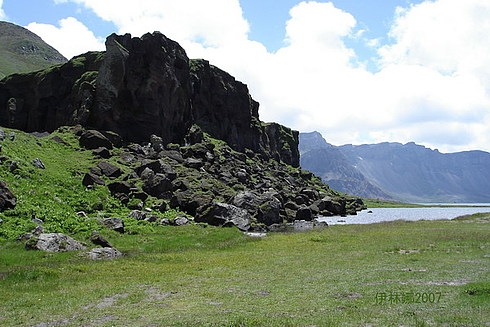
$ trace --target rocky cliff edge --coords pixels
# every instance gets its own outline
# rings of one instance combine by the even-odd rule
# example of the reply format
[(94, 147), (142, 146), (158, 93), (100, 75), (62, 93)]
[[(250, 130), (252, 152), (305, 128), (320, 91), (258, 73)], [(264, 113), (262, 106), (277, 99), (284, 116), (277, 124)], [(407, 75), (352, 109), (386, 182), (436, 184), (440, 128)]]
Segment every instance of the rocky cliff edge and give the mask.
[[(91, 52), (74, 58), (67, 63), (34, 73), (12, 75), (0, 81), (0, 125), (29, 132), (50, 132), (73, 125), (82, 148), (93, 150), (98, 165), (85, 174), (82, 182), (87, 188), (108, 187), (112, 194), (131, 209), (144, 208), (151, 199), (164, 200), (158, 209), (165, 210), (168, 206), (182, 210), (198, 222), (227, 226), (232, 224), (243, 230), (254, 230), (259, 226), (271, 226), (299, 220), (312, 220), (315, 216), (354, 214), (363, 207), (363, 201), (336, 193), (312, 174), (299, 169), (298, 132), (279, 124), (260, 122), (258, 112), (259, 104), (250, 97), (247, 86), (205, 60), (190, 60), (180, 45), (157, 32), (134, 39), (128, 34), (122, 36), (113, 34), (106, 39), (107, 52)], [(102, 158), (114, 158), (120, 167), (106, 164)], [(112, 175), (120, 169), (129, 173)]]
[(280, 160), (295, 167), (299, 167), (298, 132), (277, 124), (265, 124), (260, 121), (258, 113), (259, 104), (250, 97), (247, 86), (205, 60), (190, 60), (181, 45), (157, 32), (133, 39), (130, 34), (109, 36), (106, 41), (106, 51), (102, 53), (88, 53), (74, 58), (66, 64), (30, 74), (13, 74), (0, 82), (0, 125), (30, 132), (52, 131), (61, 126), (78, 124), (95, 129), (117, 132), (128, 142), (146, 142), (151, 134), (161, 136), (166, 143), (183, 143), (185, 135), (191, 126), (196, 124), (213, 137), (225, 141), (235, 150), (243, 152), (248, 149), (264, 157)]

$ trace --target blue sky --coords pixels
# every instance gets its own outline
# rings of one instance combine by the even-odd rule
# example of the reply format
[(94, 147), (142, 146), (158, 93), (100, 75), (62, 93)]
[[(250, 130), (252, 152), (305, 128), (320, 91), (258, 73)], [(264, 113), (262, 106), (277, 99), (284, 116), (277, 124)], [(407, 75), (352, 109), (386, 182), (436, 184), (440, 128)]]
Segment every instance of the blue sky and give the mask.
[(92, 50), (103, 50), (105, 37), (112, 33), (130, 33), (134, 36), (158, 30), (180, 43), (191, 58), (201, 57), (229, 72), (248, 85), (252, 95), (261, 105), (259, 112), (262, 120), (278, 122), (304, 132), (317, 130), (331, 143), (338, 145), (349, 143), (357, 144), (389, 141), (405, 143), (411, 141), (447, 152), (475, 149), (490, 151), (490, 9), (489, 0), (343, 0), (321, 1), (267, 0), (0, 0), (0, 18), (27, 27), (68, 57)]

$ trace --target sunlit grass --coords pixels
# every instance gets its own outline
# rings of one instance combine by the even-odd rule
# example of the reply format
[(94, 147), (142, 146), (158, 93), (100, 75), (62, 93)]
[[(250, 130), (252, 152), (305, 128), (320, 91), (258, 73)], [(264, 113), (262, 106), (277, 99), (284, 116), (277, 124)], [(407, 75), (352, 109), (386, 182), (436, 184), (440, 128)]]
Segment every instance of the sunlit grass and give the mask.
[[(125, 257), (113, 261), (91, 262), (75, 253), (53, 254), (25, 251), (21, 244), (5, 243), (0, 250), (1, 293), (0, 298), (0, 325), (5, 326), (30, 326), (45, 322), (62, 322), (67, 326), (93, 325), (104, 326), (358, 326), (366, 325), (377, 326), (397, 325), (414, 326), (483, 326), (490, 321), (488, 308), (490, 225), (468, 219), (464, 221), (442, 221), (396, 222), (366, 225), (334, 226), (318, 231), (300, 233), (270, 234), (263, 239), (249, 238), (233, 229), (203, 228), (198, 226), (174, 227), (156, 227), (153, 233), (145, 235), (120, 235), (110, 231), (104, 234), (117, 247), (125, 253)], [(389, 292), (442, 294), (437, 303), (394, 303), (376, 304), (376, 294)]]

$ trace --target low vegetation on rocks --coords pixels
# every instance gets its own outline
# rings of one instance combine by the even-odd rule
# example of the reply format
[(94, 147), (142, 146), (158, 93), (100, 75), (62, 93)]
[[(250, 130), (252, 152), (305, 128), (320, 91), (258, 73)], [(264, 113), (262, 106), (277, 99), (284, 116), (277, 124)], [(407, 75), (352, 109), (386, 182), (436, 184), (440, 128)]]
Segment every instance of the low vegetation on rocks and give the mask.
[(125, 144), (117, 134), (103, 131), (87, 130), (79, 126), (61, 128), (51, 134), (32, 134), (2, 128), (3, 135), (16, 134), (13, 139), (6, 137), (1, 141), (2, 147), (1, 163), (2, 189), (0, 193), (2, 207), (0, 237), (4, 239), (16, 239), (33, 231), (51, 233), (79, 234), (86, 240), (92, 231), (109, 228), (128, 233), (137, 233), (156, 225), (172, 225), (179, 226), (191, 223), (229, 227), (234, 226), (243, 231), (268, 231), (298, 220), (312, 221), (317, 216), (354, 214), (364, 206), (361, 200), (336, 193), (311, 173), (271, 159), (266, 160), (250, 151), (243, 153), (235, 151), (224, 142), (212, 138), (195, 125), (190, 129), (185, 144), (164, 144), (162, 139), (154, 135), (144, 144)]

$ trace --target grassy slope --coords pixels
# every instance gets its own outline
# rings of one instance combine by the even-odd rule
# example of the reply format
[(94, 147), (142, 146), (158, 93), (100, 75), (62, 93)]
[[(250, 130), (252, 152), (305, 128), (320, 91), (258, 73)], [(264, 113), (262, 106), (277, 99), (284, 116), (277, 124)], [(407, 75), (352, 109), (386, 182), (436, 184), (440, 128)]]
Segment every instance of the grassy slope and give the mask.
[(17, 73), (35, 71), (46, 68), (52, 65), (66, 62), (66, 59), (53, 48), (44, 42), (41, 38), (29, 31), (19, 26), (4, 22), (0, 22), (0, 79), (10, 74)]
[[(84, 238), (91, 230), (101, 228), (94, 219), (99, 214), (119, 216), (125, 217), (129, 211), (111, 196), (106, 187), (97, 187), (93, 190), (88, 191), (81, 183), (84, 173), (97, 164), (91, 151), (81, 150), (73, 133), (68, 132), (64, 133), (59, 132), (47, 137), (39, 138), (16, 130), (15, 141), (10, 141), (8, 137), (2, 143), (2, 155), (8, 156), (9, 160), (0, 164), (0, 175), (17, 198), (17, 205), (15, 209), (0, 213), (0, 217), (3, 221), (0, 226), (0, 239), (14, 239), (23, 233), (32, 230), (35, 226), (31, 219), (33, 214), (44, 222), (46, 232), (63, 232), (71, 234), (81, 233)], [(39, 157), (47, 169), (40, 169), (33, 166), (32, 160)], [(58, 143), (51, 139), (56, 134), (71, 145), (69, 146)], [(10, 173), (10, 164), (14, 161), (18, 163), (19, 168), (16, 174)], [(86, 218), (76, 215), (78, 211), (83, 211), (93, 218)], [(12, 130), (3, 128), (8, 136)]]
[[(0, 174), (18, 198), (17, 208), (0, 214), (0, 314), (1, 326), (243, 326), (357, 326), (361, 325), (386, 326), (393, 322), (407, 326), (482, 326), (489, 323), (490, 273), (490, 216), (483, 215), (452, 221), (397, 222), (371, 225), (333, 226), (321, 231), (291, 234), (272, 234), (263, 239), (251, 239), (232, 229), (208, 228), (189, 226), (177, 228), (125, 221), (130, 234), (121, 235), (102, 229), (95, 219), (98, 215), (125, 217), (129, 211), (112, 198), (104, 186), (88, 192), (81, 184), (82, 175), (95, 163), (90, 151), (80, 149), (72, 133), (58, 133), (70, 146), (55, 143), (50, 137), (38, 138), (17, 131), (15, 141), (4, 140), (2, 153), (20, 164), (18, 175), (10, 174), (8, 162), (0, 165)], [(32, 213), (44, 220), (47, 231), (65, 231), (84, 241), (91, 230), (97, 229), (126, 255), (122, 259), (106, 262), (92, 262), (75, 253), (53, 254), (24, 250), (22, 243), (7, 240), (33, 228)], [(441, 292), (440, 303), (385, 304), (377, 306), (375, 299), (377, 292)], [(46, 166), (45, 170), (37, 169), (30, 163), (39, 156)], [(87, 211), (89, 218), (76, 216), (78, 210)]]
[[(489, 249), (490, 217), (479, 216), (479, 220), (399, 222), (368, 225), (333, 226), (320, 231), (290, 234), (272, 234), (263, 239), (250, 239), (232, 229), (206, 228), (190, 226), (180, 228), (157, 227), (154, 232), (143, 235), (117, 235), (111, 231), (104, 234), (127, 255), (115, 261), (91, 262), (74, 253), (52, 254), (25, 251), (18, 243), (2, 243), (0, 254), (0, 323), (4, 326), (29, 326), (44, 323), (57, 323), (68, 326), (305, 326), (382, 326), (393, 325), (416, 326), (483, 326), (490, 323), (489, 299), (490, 295)], [(441, 293), (440, 303), (376, 304), (375, 297), (378, 292), (400, 292)]]

